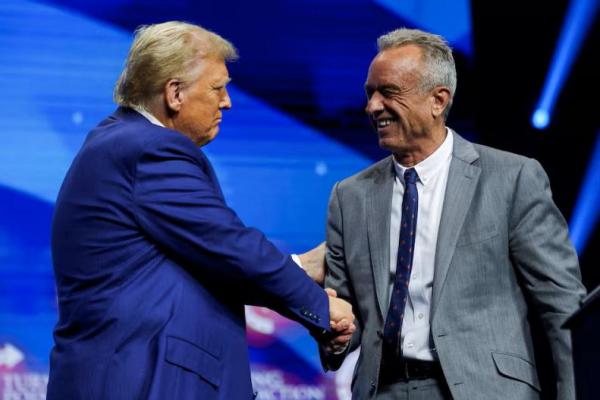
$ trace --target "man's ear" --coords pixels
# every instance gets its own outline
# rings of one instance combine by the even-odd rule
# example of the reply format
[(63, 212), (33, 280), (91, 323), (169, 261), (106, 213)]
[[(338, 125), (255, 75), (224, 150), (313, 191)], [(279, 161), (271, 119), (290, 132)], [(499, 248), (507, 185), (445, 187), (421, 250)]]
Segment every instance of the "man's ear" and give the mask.
[(434, 118), (436, 118), (443, 114), (445, 109), (446, 109), (450, 100), (450, 92), (448, 88), (443, 86), (438, 86), (433, 89), (432, 94), (432, 114)]
[(174, 112), (179, 112), (181, 108), (183, 101), (182, 84), (180, 80), (171, 79), (165, 84), (164, 89), (164, 94), (165, 102), (169, 111)]

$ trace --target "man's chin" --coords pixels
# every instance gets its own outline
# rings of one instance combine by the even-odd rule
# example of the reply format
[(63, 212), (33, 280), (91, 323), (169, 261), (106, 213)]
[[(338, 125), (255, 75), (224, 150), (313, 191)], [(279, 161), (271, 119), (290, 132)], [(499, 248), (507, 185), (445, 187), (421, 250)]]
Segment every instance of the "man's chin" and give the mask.
[(379, 137), (379, 142), (378, 140), (379, 147), (385, 150), (392, 152), (396, 149), (397, 146), (394, 146), (393, 140), (390, 139), (392, 138), (386, 137)]
[(415, 146), (411, 146), (407, 143), (401, 140), (397, 137), (380, 137), (378, 143), (380, 148), (395, 154), (398, 153), (404, 153), (409, 151), (414, 150)]
[(205, 135), (201, 136), (196, 142), (197, 147), (201, 147), (208, 144), (213, 141), (216, 137), (219, 131), (219, 127), (215, 127), (212, 131)]

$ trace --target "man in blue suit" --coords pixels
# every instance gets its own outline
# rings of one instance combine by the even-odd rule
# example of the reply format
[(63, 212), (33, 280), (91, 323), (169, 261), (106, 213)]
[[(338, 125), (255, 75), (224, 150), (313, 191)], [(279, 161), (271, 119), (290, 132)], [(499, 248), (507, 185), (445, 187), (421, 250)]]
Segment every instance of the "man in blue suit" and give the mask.
[[(51, 354), (48, 399), (248, 399), (253, 398), (245, 333), (244, 304), (267, 306), (306, 326), (316, 338), (336, 336), (345, 341), (354, 328), (350, 304), (326, 294), (288, 255), (283, 254), (257, 230), (246, 227), (226, 204), (210, 163), (199, 147), (216, 138), (223, 111), (232, 107), (226, 86), (230, 79), (225, 63), (237, 57), (234, 47), (220, 36), (192, 24), (169, 22), (139, 29), (114, 92), (119, 109), (91, 131), (67, 174), (57, 200), (52, 231), (52, 246), (60, 315), (54, 334), (55, 344)], [(303, 260), (318, 265), (319, 258)]]

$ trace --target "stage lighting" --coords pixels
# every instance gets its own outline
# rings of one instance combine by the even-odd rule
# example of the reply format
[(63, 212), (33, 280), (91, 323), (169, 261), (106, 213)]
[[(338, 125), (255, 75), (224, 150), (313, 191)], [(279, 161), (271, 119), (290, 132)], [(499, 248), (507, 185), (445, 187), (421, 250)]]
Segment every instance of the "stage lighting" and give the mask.
[(543, 109), (539, 109), (534, 112), (534, 113), (532, 117), (532, 124), (534, 127), (538, 129), (542, 129), (546, 128), (549, 123), (549, 115), (547, 111)]
[(570, 223), (570, 233), (571, 239), (578, 253), (581, 254), (600, 216), (600, 132), (598, 132), (595, 147), (592, 153), (588, 167)]
[(570, 4), (558, 42), (542, 92), (531, 121), (533, 126), (538, 129), (543, 129), (548, 126), (554, 107), (561, 89), (580, 48), (600, 6), (600, 0), (572, 0)]

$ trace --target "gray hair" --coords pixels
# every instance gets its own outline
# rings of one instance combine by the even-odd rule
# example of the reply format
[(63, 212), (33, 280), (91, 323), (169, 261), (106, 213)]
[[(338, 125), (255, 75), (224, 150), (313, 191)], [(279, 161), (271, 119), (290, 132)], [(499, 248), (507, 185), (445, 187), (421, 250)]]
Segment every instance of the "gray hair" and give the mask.
[(225, 61), (235, 61), (238, 56), (236, 49), (232, 44), (220, 36), (197, 25), (176, 21), (172, 21), (164, 23), (142, 26), (136, 30), (134, 40), (129, 51), (125, 66), (115, 86), (113, 98), (117, 105), (131, 107), (145, 107), (149, 101), (162, 92), (165, 84), (172, 79), (178, 79), (184, 84), (188, 84), (196, 80), (202, 71), (198, 66), (199, 60), (211, 57), (216, 57)]
[(448, 88), (450, 92), (450, 97), (449, 102), (444, 112), (444, 119), (448, 116), (453, 100), (456, 89), (457, 81), (456, 69), (452, 51), (445, 39), (441, 36), (415, 29), (400, 28), (383, 35), (379, 37), (377, 41), (378, 51), (381, 52), (388, 49), (409, 45), (415, 45), (421, 48), (423, 53), (425, 69), (421, 74), (421, 90), (428, 91), (437, 86), (443, 86)]

